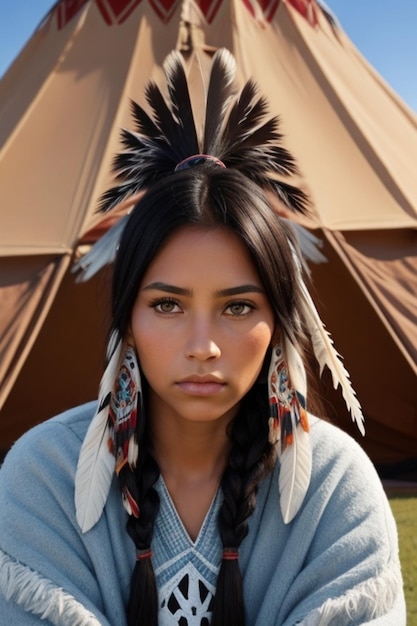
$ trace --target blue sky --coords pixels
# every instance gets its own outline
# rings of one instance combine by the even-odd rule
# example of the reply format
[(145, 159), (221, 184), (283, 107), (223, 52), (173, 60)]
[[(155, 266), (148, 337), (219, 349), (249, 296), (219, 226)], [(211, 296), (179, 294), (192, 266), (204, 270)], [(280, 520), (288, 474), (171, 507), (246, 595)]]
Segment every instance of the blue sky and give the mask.
[[(411, 108), (417, 111), (417, 0), (326, 0), (327, 4), (335, 14), (347, 34), (366, 58)], [(0, 77), (5, 72), (45, 14), (54, 5), (54, 0), (0, 0)]]

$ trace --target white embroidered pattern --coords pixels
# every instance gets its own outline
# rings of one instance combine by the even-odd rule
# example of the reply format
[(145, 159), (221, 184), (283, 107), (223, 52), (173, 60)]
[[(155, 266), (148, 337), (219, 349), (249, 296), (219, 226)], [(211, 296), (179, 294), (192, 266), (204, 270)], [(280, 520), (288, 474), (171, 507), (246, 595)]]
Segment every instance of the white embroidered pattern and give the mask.
[(160, 499), (160, 508), (155, 525), (152, 546), (153, 555), (152, 559), (157, 583), (159, 602), (159, 611), (158, 620), (159, 626), (209, 626), (211, 620), (212, 606), (221, 558), (222, 548), (217, 525), (218, 512), (223, 498), (219, 492), (212, 503), (195, 541), (191, 540), (178, 514), (161, 477), (156, 486)]
[(188, 564), (172, 579), (159, 592), (160, 603), (159, 614), (159, 626), (209, 626), (211, 617), (213, 599), (215, 591), (208, 581), (204, 580), (192, 564)]

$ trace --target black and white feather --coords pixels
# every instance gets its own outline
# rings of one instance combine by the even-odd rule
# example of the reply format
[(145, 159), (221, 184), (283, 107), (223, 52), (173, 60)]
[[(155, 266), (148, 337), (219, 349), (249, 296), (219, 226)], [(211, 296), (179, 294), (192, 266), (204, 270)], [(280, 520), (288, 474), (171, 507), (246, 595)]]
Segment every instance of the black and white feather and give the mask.
[(121, 137), (123, 149), (115, 158), (113, 166), (118, 184), (103, 195), (100, 206), (101, 210), (107, 211), (131, 195), (149, 187), (163, 177), (174, 172), (179, 162), (195, 154), (207, 154), (219, 158), (228, 168), (237, 169), (262, 187), (272, 189), (286, 206), (292, 210), (304, 212), (308, 204), (307, 196), (302, 190), (281, 179), (298, 173), (293, 157), (281, 144), (282, 137), (279, 131), (279, 117), (268, 117), (267, 101), (259, 95), (254, 81), (247, 81), (240, 94), (236, 94), (235, 81), (236, 62), (231, 53), (225, 49), (220, 49), (214, 54), (207, 90), (205, 125), (199, 138), (192, 108), (191, 97), (181, 54), (177, 50), (170, 53), (163, 65), (166, 78), (168, 98), (152, 80), (146, 88), (146, 99), (151, 111), (150, 115), (139, 104), (131, 102), (135, 130), (123, 129)]
[[(131, 196), (149, 188), (159, 180), (175, 172), (178, 163), (193, 155), (202, 154), (210, 155), (222, 161), (227, 168), (238, 170), (261, 187), (272, 191), (290, 211), (305, 213), (310, 202), (303, 190), (285, 180), (298, 173), (294, 158), (281, 144), (282, 136), (279, 131), (280, 121), (278, 117), (269, 116), (266, 100), (259, 95), (256, 84), (250, 79), (238, 94), (235, 84), (236, 63), (232, 54), (226, 49), (218, 49), (214, 55), (207, 87), (206, 110), (203, 128), (198, 132), (193, 112), (190, 92), (182, 57), (178, 51), (172, 51), (163, 64), (167, 87), (167, 98), (153, 80), (148, 83), (145, 94), (150, 113), (135, 102), (131, 103), (134, 130), (122, 129), (121, 134), (122, 151), (113, 160), (113, 169), (117, 184), (104, 193), (100, 200), (99, 209), (106, 213)], [(123, 228), (115, 227), (107, 234), (105, 242), (99, 242), (74, 266), (74, 271), (82, 270), (77, 280), (85, 281), (113, 259)]]

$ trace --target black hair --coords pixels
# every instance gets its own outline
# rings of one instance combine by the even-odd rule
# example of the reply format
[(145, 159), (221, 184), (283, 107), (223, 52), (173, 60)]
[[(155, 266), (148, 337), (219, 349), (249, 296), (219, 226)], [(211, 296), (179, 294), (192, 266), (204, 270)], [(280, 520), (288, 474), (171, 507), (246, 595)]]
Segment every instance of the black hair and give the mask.
[[(168, 239), (180, 228), (195, 225), (211, 228), (224, 227), (237, 235), (247, 248), (260, 277), (274, 314), (276, 326), (284, 331), (295, 346), (302, 347), (304, 334), (297, 311), (298, 288), (294, 254), (295, 242), (290, 228), (272, 209), (260, 187), (236, 170), (223, 168), (207, 161), (197, 166), (168, 176), (150, 188), (132, 211), (122, 237), (114, 268), (112, 309), (114, 330), (122, 337), (128, 333), (131, 313), (144, 273)], [(256, 495), (260, 482), (271, 470), (275, 461), (275, 452), (268, 440), (268, 398), (266, 382), (260, 379), (247, 394), (229, 430), (231, 449), (221, 483), (224, 500), (219, 514), (218, 525), (223, 547), (238, 549), (248, 532), (248, 521), (255, 507)], [(138, 502), (140, 518), (128, 517), (127, 530), (139, 551), (149, 549), (159, 504), (159, 500), (154, 485), (159, 475), (159, 469), (152, 455), (146, 413), (138, 434), (141, 452), (135, 473), (126, 468), (118, 475), (122, 489), (125, 484)], [(212, 626), (244, 626), (245, 618), (242, 580), (237, 560), (223, 560), (220, 568), (213, 607)], [(150, 559), (138, 560), (132, 575), (130, 599), (128, 609), (128, 625), (156, 626), (158, 622), (158, 606), (156, 584)]]

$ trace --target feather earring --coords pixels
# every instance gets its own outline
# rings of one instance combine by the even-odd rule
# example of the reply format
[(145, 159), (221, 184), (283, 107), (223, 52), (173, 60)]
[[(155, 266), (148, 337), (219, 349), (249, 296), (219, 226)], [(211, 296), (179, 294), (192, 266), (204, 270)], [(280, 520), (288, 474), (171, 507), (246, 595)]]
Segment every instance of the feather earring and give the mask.
[[(131, 471), (135, 469), (138, 458), (137, 422), (142, 412), (142, 393), (139, 369), (135, 351), (132, 346), (127, 346), (123, 362), (120, 367), (114, 388), (110, 398), (109, 412), (110, 432), (113, 452), (115, 459), (115, 471), (118, 476), (124, 467), (128, 466)], [(129, 515), (139, 516), (139, 507), (126, 485), (122, 491), (123, 504)]]
[[(108, 353), (108, 363), (101, 381), (97, 411), (90, 425), (81, 448), (75, 479), (75, 501), (77, 520), (83, 533), (89, 531), (99, 520), (106, 502), (114, 473), (118, 474), (126, 465), (132, 470), (136, 467), (138, 456), (137, 421), (142, 409), (142, 394), (139, 369), (134, 349), (128, 345), (123, 355), (122, 343), (116, 332), (110, 338)], [(129, 514), (139, 516), (138, 506), (126, 487), (122, 494), (124, 505)]]
[(281, 342), (273, 347), (268, 377), (269, 400), (271, 413), (269, 420), (269, 441), (278, 447), (280, 463), (279, 489), (280, 493), (280, 506), (284, 522), (289, 523), (296, 515), (304, 499), (310, 483), (312, 463), (312, 454), (310, 445), (308, 417), (306, 409), (306, 373), (300, 356), (289, 339), (284, 337), (285, 354)]
[(98, 406), (97, 411), (89, 427), (81, 448), (75, 476), (75, 503), (77, 520), (82, 532), (86, 532), (92, 528), (100, 517), (107, 499), (115, 468), (115, 459), (109, 445), (110, 437), (110, 432), (108, 420), (108, 405), (119, 366), (121, 355), (122, 343), (117, 333), (113, 333), (110, 339), (107, 352), (107, 365), (100, 383)]

